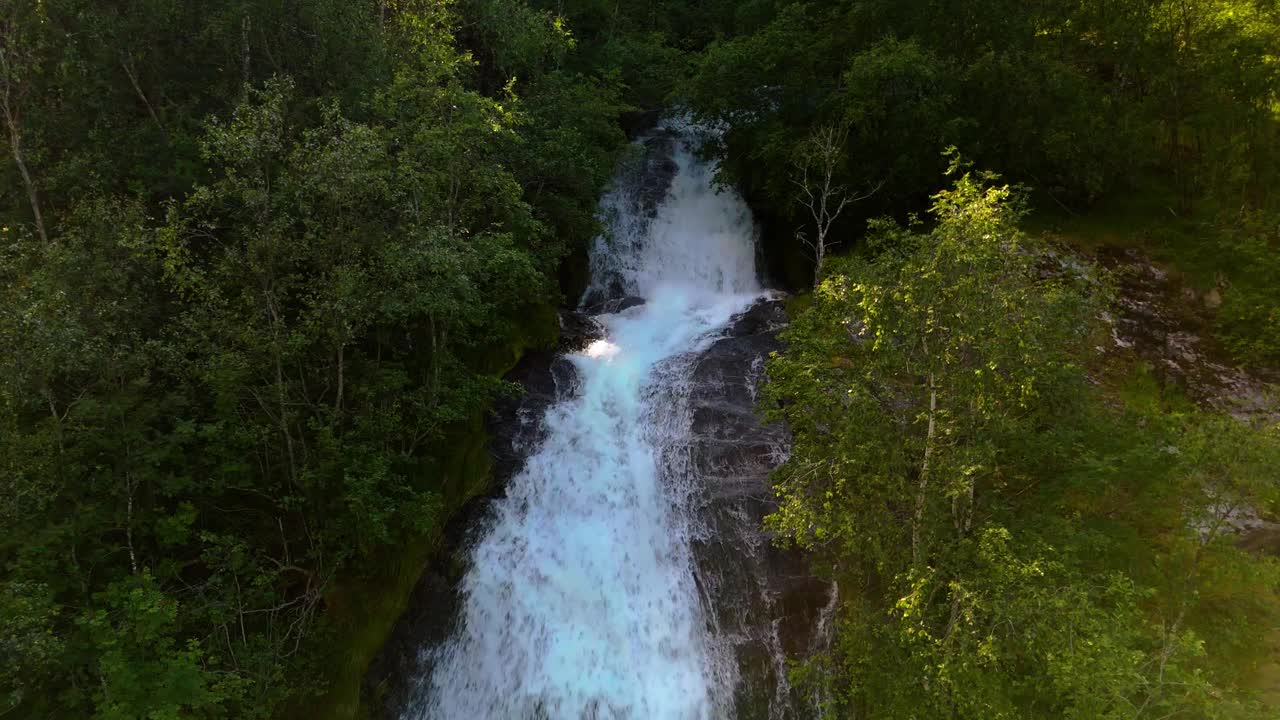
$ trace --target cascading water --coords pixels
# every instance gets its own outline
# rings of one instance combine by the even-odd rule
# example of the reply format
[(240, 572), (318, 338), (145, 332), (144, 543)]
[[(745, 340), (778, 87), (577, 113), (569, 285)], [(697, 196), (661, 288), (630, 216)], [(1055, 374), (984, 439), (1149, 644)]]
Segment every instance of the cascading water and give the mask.
[(551, 407), (544, 418), (544, 440), (495, 505), (490, 522), (471, 551), (454, 636), (430, 653), (431, 672), (408, 716), (443, 720), (493, 718), (616, 718), (689, 720), (732, 716), (737, 669), (732, 651), (714, 636), (715, 621), (695, 577), (693, 504), (697, 495), (687, 447), (691, 421), (687, 386), (697, 354), (711, 346), (730, 321), (762, 296), (755, 269), (754, 231), (749, 211), (737, 195), (712, 188), (712, 168), (694, 158), (690, 130), (666, 128), (675, 137), (675, 173), (668, 192), (651, 219), (624, 182), (605, 199), (612, 240), (597, 242), (591, 260), (596, 293), (643, 297), (643, 304), (597, 318), (606, 336), (570, 358), (577, 371), (576, 395)]

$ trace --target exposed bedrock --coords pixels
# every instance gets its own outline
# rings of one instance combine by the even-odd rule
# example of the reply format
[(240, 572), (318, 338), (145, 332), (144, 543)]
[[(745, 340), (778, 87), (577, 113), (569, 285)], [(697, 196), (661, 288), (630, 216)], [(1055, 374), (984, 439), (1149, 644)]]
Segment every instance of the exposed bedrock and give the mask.
[(787, 659), (804, 659), (827, 642), (824, 611), (831, 601), (831, 587), (811, 575), (807, 560), (797, 552), (778, 549), (763, 528), (763, 518), (775, 508), (768, 475), (785, 459), (790, 438), (781, 426), (762, 424), (755, 406), (768, 354), (783, 347), (777, 336), (787, 321), (780, 299), (761, 302), (737, 318), (729, 331), (699, 358), (692, 380), (692, 458), (703, 488), (701, 515), (705, 520), (704, 531), (694, 544), (700, 582), (711, 611), (716, 635), (732, 645), (739, 672), (734, 716), (742, 720), (809, 717), (807, 700), (795, 696), (786, 681)]

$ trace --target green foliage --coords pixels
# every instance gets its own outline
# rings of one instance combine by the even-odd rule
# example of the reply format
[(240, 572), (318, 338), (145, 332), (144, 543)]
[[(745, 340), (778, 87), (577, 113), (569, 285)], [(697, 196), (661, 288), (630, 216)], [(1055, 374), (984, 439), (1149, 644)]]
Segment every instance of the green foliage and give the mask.
[[(108, 720), (145, 717), (149, 720), (175, 720), (188, 717), (229, 717), (228, 706), (243, 690), (244, 680), (214, 671), (205, 665), (206, 654), (197, 640), (179, 641), (175, 636), (178, 612), (177, 603), (158, 589), (148, 572), (140, 577), (114, 584), (105, 592), (105, 606), (82, 617), (78, 622), (86, 632), (98, 659), (97, 670), (101, 684), (95, 695), (96, 717)], [(261, 716), (262, 712), (244, 708), (237, 717)]]
[[(0, 480), (1, 712), (17, 716), (130, 718), (265, 717), (324, 691), (335, 670), (360, 675), (377, 647), (326, 647), (334, 633), (329, 602), (385, 573), (403, 543), (424, 547), (473, 487), (459, 488), (452, 443), (507, 386), (494, 377), (525, 346), (549, 341), (548, 308), (559, 300), (554, 277), (562, 258), (596, 234), (593, 206), (622, 143), (620, 87), (613, 72), (563, 71), (576, 47), (561, 20), (521, 2), (155, 2), (125, 8), (97, 3), (14, 3), (0, 21), (7, 108), (5, 137), (19, 135), (30, 185), (15, 170), (0, 181)], [(412, 582), (397, 582), (397, 598), (371, 605), (399, 607)], [(388, 618), (364, 618), (385, 635)]]
[(1277, 497), (1268, 469), (1280, 456), (1279, 438), (1229, 419), (1167, 413), (1163, 408), (1114, 409), (1098, 401), (1080, 366), (1106, 286), (1094, 271), (1040, 271), (1050, 261), (1017, 229), (1018, 211), (1010, 189), (968, 172), (933, 200), (934, 227), (927, 232), (886, 221), (872, 223), (867, 254), (839, 259), (785, 336), (789, 348), (770, 362), (765, 408), (795, 433), (795, 449), (774, 480), (780, 506), (767, 523), (781, 537), (808, 550), (839, 584), (842, 600), (835, 648), (799, 675), (808, 684), (826, 687), (832, 717), (1125, 717), (1176, 714), (1208, 718), (1254, 718), (1260, 709), (1234, 688), (1241, 669), (1268, 652), (1255, 629), (1275, 623), (1280, 566), (1235, 550), (1226, 537), (1227, 518), (1250, 508), (1273, 513)]
[[(866, 424), (858, 446), (833, 458), (823, 453), (820, 474), (841, 477), (880, 476), (886, 487), (915, 500), (916, 527), (909, 543), (921, 560), (934, 540), (925, 534), (927, 514), (951, 512), (961, 528), (971, 524), (968, 496), (978, 481), (1005, 482), (999, 470), (998, 437), (1033, 431), (1069, 394), (1046, 394), (1081, 378), (1066, 352), (1080, 343), (1088, 308), (1081, 294), (1037, 279), (1014, 224), (1018, 215), (1007, 203), (1008, 187), (984, 187), (979, 178), (965, 173), (954, 189), (936, 195), (934, 209), (940, 225), (928, 236), (917, 236), (891, 225), (879, 225), (870, 242), (887, 250), (871, 262), (854, 257), (837, 266), (816, 292), (814, 307), (797, 320), (792, 336), (815, 341), (796, 345), (771, 373), (773, 393), (804, 392), (805, 401), (788, 407), (783, 416), (800, 437), (827, 441), (819, 429), (857, 420)], [(844, 516), (812, 516), (806, 488), (783, 485), (784, 502), (774, 520), (802, 543), (834, 542), (850, 550), (866, 543), (860, 533), (883, 526), (886, 520), (851, 522)], [(912, 490), (911, 468), (919, 469), (921, 490)], [(941, 493), (928, 492), (929, 482), (941, 484)], [(797, 531), (810, 527), (812, 536)]]
[(0, 637), (0, 657), (4, 658), (3, 670), (0, 670), (0, 685), (6, 693), (0, 700), (0, 707), (6, 713), (32, 701), (28, 695), (32, 690), (41, 688), (55, 669), (60, 656), (66, 649), (56, 633), (57, 608), (47, 587), (16, 582), (4, 584), (0, 591), (0, 619), (4, 633)]
[(772, 370), (777, 412), (797, 433), (772, 528), (818, 554), (847, 590), (840, 649), (811, 673), (864, 715), (1109, 716), (1131, 702), (1147, 713), (1228, 716), (1234, 671), (1259, 655), (1258, 626), (1274, 619), (1275, 567), (1244, 556), (1219, 537), (1224, 508), (1272, 507), (1273, 436), (1171, 407), (1099, 407), (1078, 364), (1102, 286), (1093, 277), (1040, 278), (1040, 250), (1017, 232), (1017, 198), (989, 176), (964, 174), (952, 190), (929, 196), (949, 145), (1076, 208), (1153, 176), (1170, 185), (1169, 211), (1232, 210), (1201, 255), (1254, 270), (1229, 276), (1219, 316), (1220, 337), (1235, 355), (1261, 365), (1280, 358), (1274, 220), (1278, 16), (1266, 3), (1226, 0), (1163, 2), (856, 2), (520, 0), (149, 0), (133, 2), (10, 0), (0, 10), (0, 347), (0, 715), (29, 717), (263, 717), (323, 695), (336, 672), (335, 713), (351, 712), (358, 681), (444, 522), (482, 479), (478, 417), (508, 386), (493, 377), (526, 347), (549, 341), (559, 275), (598, 230), (594, 207), (625, 137), (676, 101), (728, 129), (719, 148), (725, 179), (739, 184), (775, 236), (790, 240), (801, 213), (789, 167), (815, 127), (849, 128), (831, 183), (855, 196), (880, 189), (840, 218), (828, 243), (848, 242), (867, 215), (934, 210), (930, 223), (874, 221), (861, 255), (835, 260)]
[(1238, 271), (1232, 273), (1234, 281), (1224, 293), (1217, 320), (1218, 333), (1226, 346), (1237, 358), (1252, 364), (1274, 367), (1280, 360), (1280, 296), (1276, 293), (1280, 285), (1280, 256), (1277, 252), (1277, 245), (1280, 241), (1280, 222), (1275, 214), (1257, 212), (1243, 214), (1221, 231), (1220, 245), (1230, 259), (1230, 265)]
[[(1231, 208), (1266, 205), (1280, 165), (1273, 161), (1280, 128), (1276, 113), (1280, 18), (1263, 4), (1238, 0), (1195, 0), (1171, 2), (905, 2), (863, 0), (832, 3), (768, 3), (754, 23), (714, 40), (700, 58), (682, 93), (699, 116), (730, 125), (722, 150), (724, 175), (774, 221), (792, 224), (796, 210), (786, 171), (788, 160), (815, 126), (850, 126), (848, 155), (837, 181), (849, 187), (880, 187), (882, 191), (858, 210), (865, 219), (887, 211), (901, 217), (926, 205), (940, 150), (954, 145), (985, 167), (996, 167), (1016, 181), (1036, 186), (1051, 207), (1083, 207), (1156, 177), (1173, 188), (1178, 212), (1187, 213), (1204, 197)], [(851, 213), (840, 232), (853, 237), (862, 219)]]

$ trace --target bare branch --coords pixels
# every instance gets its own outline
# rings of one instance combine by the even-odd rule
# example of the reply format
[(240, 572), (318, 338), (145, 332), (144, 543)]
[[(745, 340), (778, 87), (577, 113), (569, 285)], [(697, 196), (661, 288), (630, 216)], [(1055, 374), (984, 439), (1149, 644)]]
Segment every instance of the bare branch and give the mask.
[(801, 145), (793, 162), (795, 173), (790, 181), (799, 188), (796, 199), (808, 212), (815, 226), (816, 236), (813, 242), (797, 231), (797, 238), (813, 252), (815, 263), (814, 285), (820, 281), (826, 250), (838, 244), (827, 240), (831, 227), (850, 204), (862, 201), (872, 196), (882, 187), (883, 182), (862, 196), (851, 192), (835, 180), (849, 131), (849, 125), (825, 125), (815, 130)]

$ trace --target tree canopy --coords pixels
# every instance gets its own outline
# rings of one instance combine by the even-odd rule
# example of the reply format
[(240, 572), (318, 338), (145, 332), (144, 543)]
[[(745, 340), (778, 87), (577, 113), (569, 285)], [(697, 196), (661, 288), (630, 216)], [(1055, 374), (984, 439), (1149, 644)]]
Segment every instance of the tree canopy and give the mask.
[(1257, 629), (1275, 626), (1280, 563), (1236, 548), (1226, 519), (1246, 506), (1273, 513), (1278, 496), (1272, 468), (1280, 456), (1277, 432), (1194, 411), (1171, 413), (1106, 403), (1085, 376), (1104, 288), (1096, 269), (1063, 267), (1045, 277), (1048, 249), (1018, 231), (1016, 198), (992, 177), (965, 173), (933, 199), (933, 229), (905, 228), (884, 220), (871, 229), (868, 254), (839, 260), (785, 336), (790, 347), (770, 362), (766, 406), (796, 434), (792, 454), (775, 477), (779, 508), (769, 519), (770, 528), (811, 553), (839, 587), (842, 599), (836, 648), (799, 674), (826, 689), (831, 717), (1082, 718), (1162, 717), (1237, 718), (1263, 717), (1263, 707), (1237, 686), (1239, 669), (1267, 657), (1271, 647)]
[(1261, 717), (1240, 677), (1268, 653), (1264, 631), (1276, 627), (1277, 565), (1234, 546), (1227, 520), (1242, 509), (1275, 518), (1276, 429), (1191, 408), (1171, 390), (1116, 394), (1090, 354), (1111, 285), (1104, 274), (1025, 231), (1029, 213), (1099, 217), (1124, 198), (1143, 200), (1142, 238), (1222, 291), (1210, 331), (1231, 359), (1265, 373), (1280, 359), (1280, 59), (1280, 10), (1271, 0), (881, 0), (704, 2), (610, 0), (6, 0), (0, 7), (0, 626), (0, 718), (241, 718), (355, 714), (346, 696), (382, 639), (360, 605), (394, 613), (408, 587), (381, 588), (406, 547), (426, 548), (485, 479), (483, 412), (513, 388), (500, 378), (525, 351), (555, 342), (556, 306), (582, 293), (586, 244), (601, 231), (595, 208), (628, 139), (670, 109), (724, 129), (711, 153), (761, 221), (769, 280), (801, 294), (786, 350), (772, 360), (762, 409), (791, 428), (796, 448), (774, 479), (779, 503), (768, 530), (806, 550), (842, 591), (836, 645), (797, 672), (839, 717)]

